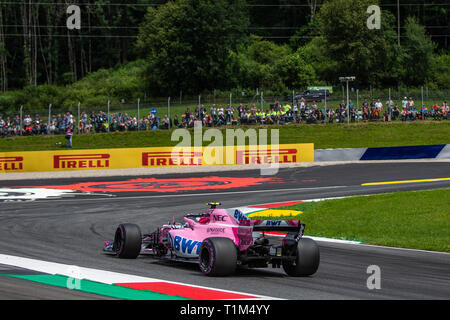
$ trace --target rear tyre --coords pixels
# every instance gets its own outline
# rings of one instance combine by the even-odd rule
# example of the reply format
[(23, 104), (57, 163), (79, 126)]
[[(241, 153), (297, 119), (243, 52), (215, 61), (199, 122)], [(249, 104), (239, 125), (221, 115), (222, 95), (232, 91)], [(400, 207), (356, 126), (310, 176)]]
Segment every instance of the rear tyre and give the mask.
[(133, 224), (120, 224), (116, 230), (114, 241), (113, 249), (116, 253), (119, 258), (129, 259), (133, 259), (137, 258), (141, 250), (142, 238), (140, 229), (137, 225)]
[(204, 239), (200, 248), (199, 257), (199, 265), (203, 274), (210, 276), (225, 276), (233, 274), (235, 272), (237, 264), (237, 250), (233, 241), (230, 238), (216, 237)]
[(298, 277), (305, 276), (309, 276), (315, 273), (319, 267), (320, 261), (320, 255), (319, 248), (315, 241), (309, 238), (301, 238), (296, 247), (295, 252), (295, 261), (283, 261), (282, 265), (285, 272), (290, 276)]

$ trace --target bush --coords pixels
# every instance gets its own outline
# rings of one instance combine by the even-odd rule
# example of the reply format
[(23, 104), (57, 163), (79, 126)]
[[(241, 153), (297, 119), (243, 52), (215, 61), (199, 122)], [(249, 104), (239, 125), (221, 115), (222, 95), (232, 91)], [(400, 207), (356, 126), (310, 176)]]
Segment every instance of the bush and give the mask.
[(437, 88), (446, 89), (450, 89), (450, 54), (445, 55), (437, 56), (433, 59), (433, 80), (434, 84)]

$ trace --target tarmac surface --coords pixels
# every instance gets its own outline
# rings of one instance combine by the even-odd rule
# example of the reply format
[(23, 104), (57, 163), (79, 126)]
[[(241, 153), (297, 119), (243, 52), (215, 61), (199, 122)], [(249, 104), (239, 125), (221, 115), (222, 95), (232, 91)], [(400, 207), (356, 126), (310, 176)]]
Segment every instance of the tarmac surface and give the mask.
[[(450, 180), (361, 186), (365, 183), (446, 178), (450, 177), (450, 162), (426, 163), (405, 163), (378, 163), (284, 168), (275, 176), (261, 176), (259, 170), (141, 176), (96, 177), (1, 181), (0, 198), (0, 254), (4, 254), (124, 273), (285, 299), (450, 299), (450, 254), (372, 246), (320, 242), (321, 263), (318, 272), (311, 277), (295, 278), (286, 276), (282, 269), (252, 269), (240, 268), (234, 276), (223, 278), (214, 278), (203, 276), (196, 265), (160, 261), (144, 256), (134, 260), (124, 260), (102, 254), (104, 240), (112, 240), (117, 225), (126, 222), (137, 223), (144, 232), (151, 232), (174, 217), (179, 222), (186, 213), (205, 211), (205, 202), (220, 201), (225, 208), (256, 204), (334, 197), (450, 187)], [(2, 277), (0, 284), (0, 299), (104, 299), (104, 297), (62, 288), (55, 288), (22, 280)], [(369, 290), (366, 284), (369, 276), (366, 269), (371, 265), (378, 265), (381, 271), (381, 290)], [(32, 190), (36, 188), (77, 191), (60, 195), (38, 195), (33, 198)], [(0, 274), (10, 267), (0, 265)]]

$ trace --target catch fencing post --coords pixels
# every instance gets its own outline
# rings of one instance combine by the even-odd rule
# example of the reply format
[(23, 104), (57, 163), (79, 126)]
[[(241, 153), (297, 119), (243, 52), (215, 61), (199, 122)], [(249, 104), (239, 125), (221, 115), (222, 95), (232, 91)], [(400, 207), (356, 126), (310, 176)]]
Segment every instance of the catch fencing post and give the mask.
[(349, 87), (348, 80), (346, 84), (347, 94), (347, 122), (348, 126), (350, 122), (350, 116), (349, 101)]
[(391, 88), (389, 88), (389, 104), (388, 109), (389, 107), (388, 111), (389, 109), (389, 121), (391, 121), (392, 117), (392, 113), (391, 98)]
[(169, 131), (171, 127), (170, 124), (171, 123), (170, 116), (170, 99), (172, 98), (168, 97), (168, 116), (169, 122), (168, 127), (169, 125)]
[(20, 110), (20, 135), (22, 135), (22, 131), (23, 123), (22, 121), (23, 115), (22, 116), (23, 110), (23, 105), (21, 105)]
[(49, 135), (50, 133), (50, 129), (49, 131), (50, 126), (51, 116), (51, 110), (52, 104), (49, 104), (49, 111), (48, 116), (47, 131)]
[(423, 108), (424, 102), (424, 88), (422, 85), (421, 89), (421, 93), (422, 103), (421, 108)]
[(140, 98), (138, 98), (137, 107), (137, 118), (138, 132), (140, 129), (139, 123), (140, 119)]
[(107, 111), (108, 124), (108, 128), (107, 131), (110, 132), (110, 100), (108, 100)]
[(264, 102), (263, 97), (263, 91), (261, 91), (261, 112), (263, 112), (263, 100)]
[(81, 102), (79, 102), (78, 105), (78, 111), (77, 126), (77, 130), (78, 134), (80, 133), (79, 128), (80, 130), (80, 108)]
[(347, 94), (347, 103), (346, 107), (347, 111), (347, 124), (349, 127), (350, 119), (349, 101), (349, 83), (350, 81), (354, 81), (356, 77), (352, 76), (350, 76), (345, 77), (341, 77), (338, 79), (342, 82), (346, 82)]
[(327, 123), (327, 89), (324, 89), (325, 97), (324, 101), (325, 105), (324, 104), (325, 110), (325, 123)]
[[(357, 99), (356, 109), (360, 108), (359, 107), (359, 89), (356, 89)], [(358, 116), (358, 122), (360, 120)], [(361, 111), (362, 113), (362, 110)]]
[(230, 93), (230, 108), (232, 105), (232, 93)]
[[(421, 94), (422, 100), (421, 111), (423, 111), (424, 101), (424, 88), (422, 85), (421, 90)], [(423, 113), (424, 112), (420, 112), (422, 113), (422, 120), (424, 120)]]

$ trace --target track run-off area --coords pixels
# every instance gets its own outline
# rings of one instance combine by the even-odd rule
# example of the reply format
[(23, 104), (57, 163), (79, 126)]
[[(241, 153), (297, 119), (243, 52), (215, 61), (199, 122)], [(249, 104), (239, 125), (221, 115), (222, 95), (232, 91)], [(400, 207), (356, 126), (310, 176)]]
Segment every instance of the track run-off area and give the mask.
[[(274, 176), (261, 176), (259, 170), (250, 170), (156, 175), (18, 180), (0, 180), (0, 276), (0, 289), (0, 299), (171, 299), (175, 298), (202, 299), (448, 299), (450, 295), (450, 254), (403, 248), (393, 248), (326, 239), (316, 239), (320, 247), (321, 262), (317, 273), (310, 277), (300, 278), (289, 277), (280, 269), (255, 269), (239, 268), (233, 276), (214, 278), (204, 276), (195, 264), (186, 264), (156, 260), (150, 257), (142, 256), (135, 260), (123, 260), (103, 254), (102, 249), (105, 240), (111, 240), (118, 224), (126, 222), (138, 224), (143, 232), (150, 232), (174, 218), (180, 222), (185, 214), (205, 211), (205, 202), (220, 201), (223, 208), (229, 208), (270, 203), (376, 194), (398, 191), (424, 190), (450, 187), (450, 162), (428, 162), (363, 163), (339, 165), (283, 168)], [(381, 274), (381, 288), (372, 290), (367, 287), (368, 269), (372, 265), (380, 266)], [(77, 290), (74, 272), (84, 274), (80, 284), (92, 290)], [(111, 284), (121, 289), (113, 294), (110, 289)], [(145, 296), (142, 289), (149, 290), (157, 293)]]

